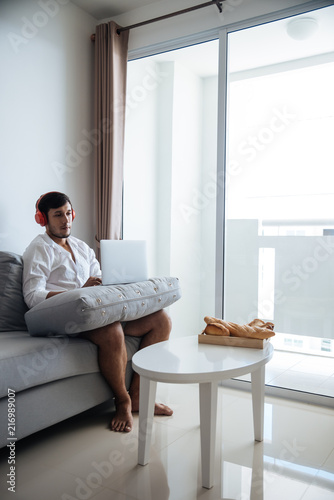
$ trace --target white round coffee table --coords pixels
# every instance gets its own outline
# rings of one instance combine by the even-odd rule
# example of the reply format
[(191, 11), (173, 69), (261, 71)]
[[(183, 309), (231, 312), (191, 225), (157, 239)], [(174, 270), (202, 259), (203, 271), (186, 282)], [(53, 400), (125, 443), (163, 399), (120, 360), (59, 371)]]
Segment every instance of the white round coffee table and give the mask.
[(198, 343), (198, 335), (173, 339), (152, 345), (137, 352), (132, 359), (133, 368), (140, 376), (139, 432), (138, 463), (144, 465), (148, 464), (151, 442), (151, 438), (157, 382), (172, 383), (199, 383), (200, 416), (202, 483), (204, 488), (211, 488), (213, 484), (213, 475), (216, 431), (217, 409), (218, 383), (223, 380), (251, 373), (254, 434), (256, 441), (263, 441), (264, 405), (265, 373), (265, 364), (273, 357), (273, 346), (269, 343), (262, 349), (231, 347)]

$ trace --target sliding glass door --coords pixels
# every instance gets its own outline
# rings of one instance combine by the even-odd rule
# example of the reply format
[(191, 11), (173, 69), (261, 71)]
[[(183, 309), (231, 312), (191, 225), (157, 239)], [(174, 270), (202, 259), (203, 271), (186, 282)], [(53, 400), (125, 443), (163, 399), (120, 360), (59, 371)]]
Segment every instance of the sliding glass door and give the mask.
[[(334, 126), (334, 52), (328, 29), (334, 18), (334, 6), (305, 14), (230, 33), (228, 37), (227, 139), (225, 233), (224, 318), (240, 323), (247, 323), (256, 317), (274, 322), (277, 334), (273, 341), (276, 349), (308, 354), (334, 356), (334, 155), (333, 148)], [(334, 373), (334, 367), (327, 372), (330, 378)], [(334, 393), (334, 378), (330, 392)]]
[[(124, 239), (147, 239), (150, 275), (172, 275), (180, 277), (183, 298), (170, 308), (174, 336), (197, 334), (204, 328), (204, 316), (209, 315), (244, 324), (256, 318), (273, 321), (277, 333), (273, 341), (276, 350), (275, 373), (271, 385), (334, 396), (334, 185), (334, 159), (332, 142), (334, 135), (334, 40), (332, 35), (334, 5), (304, 14), (233, 31), (226, 30), (221, 34), (220, 75), (218, 70), (219, 42), (215, 40), (131, 61), (128, 66), (124, 196)], [(312, 355), (312, 364), (289, 357), (295, 368), (289, 372), (287, 355)], [(306, 375), (301, 385), (294, 385), (295, 375), (304, 363)], [(319, 362), (327, 380), (319, 378)]]

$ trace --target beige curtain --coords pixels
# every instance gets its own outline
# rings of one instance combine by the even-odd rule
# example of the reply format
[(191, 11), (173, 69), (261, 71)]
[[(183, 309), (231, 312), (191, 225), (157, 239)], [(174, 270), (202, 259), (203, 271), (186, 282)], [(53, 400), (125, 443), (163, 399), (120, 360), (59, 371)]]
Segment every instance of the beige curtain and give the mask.
[(125, 113), (126, 75), (129, 31), (122, 31), (119, 36), (116, 31), (118, 26), (113, 22), (96, 26), (95, 45), (95, 135), (96, 139), (95, 158), (95, 187), (97, 228), (96, 232), (97, 248), (97, 255), (99, 259), (99, 240), (104, 239), (122, 239), (122, 196), (123, 174), (124, 135)]

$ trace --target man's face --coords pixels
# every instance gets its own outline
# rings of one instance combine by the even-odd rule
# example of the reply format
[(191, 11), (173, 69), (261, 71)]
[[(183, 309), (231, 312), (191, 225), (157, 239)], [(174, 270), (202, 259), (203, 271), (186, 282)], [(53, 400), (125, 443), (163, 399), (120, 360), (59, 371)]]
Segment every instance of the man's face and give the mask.
[(52, 237), (59, 238), (67, 238), (70, 236), (72, 223), (72, 206), (68, 202), (61, 207), (54, 209), (50, 209), (48, 212), (48, 223), (46, 226), (47, 233)]

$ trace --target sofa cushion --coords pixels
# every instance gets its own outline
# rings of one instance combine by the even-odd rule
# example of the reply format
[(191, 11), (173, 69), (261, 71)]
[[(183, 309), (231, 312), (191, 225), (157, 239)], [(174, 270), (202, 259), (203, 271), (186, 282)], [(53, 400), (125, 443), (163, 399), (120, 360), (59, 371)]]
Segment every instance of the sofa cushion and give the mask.
[[(32, 338), (27, 331), (12, 333), (0, 332), (1, 347), (0, 352), (0, 397), (6, 397), (9, 388), (18, 392), (26, 389), (75, 376), (94, 373), (100, 373), (96, 345), (86, 339), (64, 337), (58, 338)], [(137, 337), (125, 336), (128, 363), (139, 347), (141, 339)]]
[(22, 272), (23, 266), (21, 256), (14, 253), (0, 251), (0, 331), (7, 331), (26, 330), (27, 328), (24, 317), (25, 313), (28, 309), (24, 301), (22, 291)]
[(165, 277), (163, 278), (155, 278), (145, 281), (122, 285), (87, 287), (68, 291), (49, 298), (30, 309), (25, 315), (26, 321), (30, 335), (35, 336), (66, 335), (75, 335), (81, 332), (98, 328), (117, 321), (131, 321), (155, 312), (169, 306), (181, 297), (181, 292), (178, 278)]

